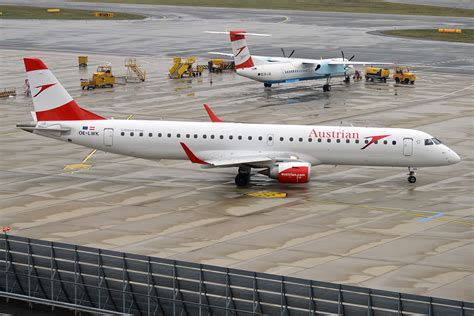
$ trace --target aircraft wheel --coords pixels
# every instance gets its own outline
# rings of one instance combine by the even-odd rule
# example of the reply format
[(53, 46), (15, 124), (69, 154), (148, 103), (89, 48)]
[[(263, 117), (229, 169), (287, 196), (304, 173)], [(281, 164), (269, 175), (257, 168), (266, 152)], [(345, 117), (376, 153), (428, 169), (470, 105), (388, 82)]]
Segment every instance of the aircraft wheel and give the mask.
[(414, 183), (416, 182), (416, 177), (411, 175), (411, 176), (408, 177), (408, 182), (413, 184)]
[(397, 77), (396, 76), (395, 80), (397, 84), (400, 83), (400, 79)]
[(270, 83), (264, 83), (264, 87), (270, 87), (273, 85)]
[(245, 174), (240, 174), (239, 172), (235, 178), (235, 184), (239, 187), (244, 187), (248, 185), (250, 181), (250, 176)]

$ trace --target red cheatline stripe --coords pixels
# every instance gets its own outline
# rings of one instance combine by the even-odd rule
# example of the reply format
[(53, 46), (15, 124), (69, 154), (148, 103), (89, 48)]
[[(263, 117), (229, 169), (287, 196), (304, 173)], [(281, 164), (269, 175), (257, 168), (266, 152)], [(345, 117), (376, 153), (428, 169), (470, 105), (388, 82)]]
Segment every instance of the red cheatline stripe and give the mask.
[(48, 69), (47, 67), (40, 59), (36, 58), (24, 58), (24, 62), (26, 71), (27, 72), (38, 70), (43, 70)]
[(80, 108), (74, 100), (56, 108), (49, 110), (36, 112), (36, 116), (38, 121), (46, 121), (79, 120), (102, 120), (106, 119), (102, 117), (87, 110)]

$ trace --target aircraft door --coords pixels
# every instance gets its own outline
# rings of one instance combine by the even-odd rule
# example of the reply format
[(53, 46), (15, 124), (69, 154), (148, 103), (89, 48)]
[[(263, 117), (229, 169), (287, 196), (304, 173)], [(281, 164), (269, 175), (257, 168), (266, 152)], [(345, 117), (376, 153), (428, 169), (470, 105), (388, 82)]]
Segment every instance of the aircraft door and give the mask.
[(411, 156), (413, 153), (413, 139), (411, 138), (404, 138), (403, 141), (403, 152), (404, 156)]
[(105, 146), (112, 146), (113, 144), (113, 136), (114, 130), (111, 128), (105, 128), (104, 130), (103, 141)]
[(267, 145), (269, 146), (273, 146), (273, 141), (274, 143), (273, 138), (273, 134), (268, 134), (267, 137)]

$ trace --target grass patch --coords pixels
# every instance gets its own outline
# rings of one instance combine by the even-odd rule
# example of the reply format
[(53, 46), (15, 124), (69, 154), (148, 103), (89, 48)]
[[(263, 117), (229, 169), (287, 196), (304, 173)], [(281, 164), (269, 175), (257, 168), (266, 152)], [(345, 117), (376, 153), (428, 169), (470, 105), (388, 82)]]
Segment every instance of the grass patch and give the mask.
[(118, 20), (141, 19), (146, 18), (142, 15), (114, 12), (114, 17), (97, 17), (93, 14), (97, 11), (69, 9), (60, 9), (60, 12), (56, 13), (48, 13), (47, 8), (43, 8), (27, 6), (20, 6), (0, 5), (0, 12), (2, 12), (0, 19), (43, 19), (66, 20)]
[(418, 5), (384, 2), (381, 0), (236, 0), (137, 0), (78, 0), (85, 2), (131, 3), (165, 5), (192, 6), (221, 7), (267, 9), (302, 10), (317, 11), (344, 12), (371, 13), (388, 14), (419, 15), (445, 16), (466, 17), (474, 17), (474, 10), (423, 5)]
[(462, 33), (441, 33), (436, 29), (410, 29), (406, 30), (392, 30), (382, 31), (381, 33), (389, 35), (399, 36), (413, 38), (430, 40), (445, 41), (453, 42), (474, 43), (474, 29), (462, 30)]

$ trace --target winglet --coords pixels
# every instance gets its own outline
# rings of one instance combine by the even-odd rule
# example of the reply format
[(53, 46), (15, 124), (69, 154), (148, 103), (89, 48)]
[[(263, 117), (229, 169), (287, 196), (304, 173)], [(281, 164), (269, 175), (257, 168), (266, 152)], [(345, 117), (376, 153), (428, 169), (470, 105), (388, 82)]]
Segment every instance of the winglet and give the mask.
[(182, 142), (180, 143), (188, 158), (192, 163), (204, 164), (207, 165), (208, 163), (202, 160), (195, 156), (193, 152), (183, 143)]
[(204, 107), (210, 118), (212, 122), (218, 123), (222, 123), (223, 121), (218, 118), (211, 109), (208, 105), (209, 104), (204, 104)]

